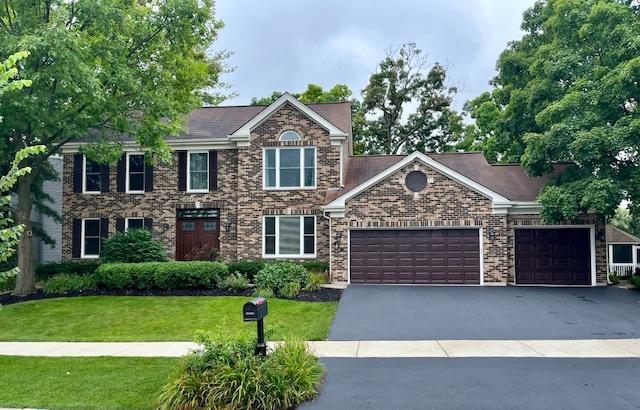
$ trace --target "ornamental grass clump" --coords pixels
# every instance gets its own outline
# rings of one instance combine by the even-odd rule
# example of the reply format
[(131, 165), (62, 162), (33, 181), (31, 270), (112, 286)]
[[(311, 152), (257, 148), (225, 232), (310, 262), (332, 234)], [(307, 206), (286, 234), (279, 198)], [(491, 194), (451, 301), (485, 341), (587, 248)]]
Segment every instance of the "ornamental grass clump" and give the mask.
[(292, 408), (316, 396), (324, 376), (324, 367), (303, 342), (290, 340), (281, 343), (277, 349), (265, 357), (254, 355), (255, 341), (253, 337), (244, 336), (233, 338), (221, 338), (201, 337), (199, 341), (205, 346), (201, 351), (190, 354), (184, 358), (172, 380), (164, 386), (158, 401), (158, 408), (167, 410), (172, 409), (190, 410), (201, 409), (258, 409), (271, 410)]

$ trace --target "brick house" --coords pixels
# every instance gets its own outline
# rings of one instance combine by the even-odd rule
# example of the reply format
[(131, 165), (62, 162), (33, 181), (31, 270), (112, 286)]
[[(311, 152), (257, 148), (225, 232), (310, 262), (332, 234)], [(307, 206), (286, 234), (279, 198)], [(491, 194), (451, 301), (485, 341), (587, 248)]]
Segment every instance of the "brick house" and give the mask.
[[(104, 238), (117, 231), (137, 227), (151, 228), (154, 237), (162, 241), (170, 258), (181, 260), (202, 249), (217, 249), (226, 261), (249, 259), (319, 260), (329, 262), (332, 283), (365, 283), (602, 285), (606, 283), (606, 243), (604, 217), (589, 213), (561, 224), (545, 225), (539, 218), (540, 206), (534, 201), (549, 177), (531, 178), (517, 165), (489, 165), (481, 153), (465, 153), (352, 156), (350, 103), (303, 104), (288, 93), (269, 106), (210, 107), (198, 109), (189, 115), (186, 133), (166, 140), (174, 148), (174, 164), (151, 167), (144, 163), (144, 155), (132, 141), (123, 141), (125, 154), (115, 167), (93, 164), (78, 153), (79, 143), (64, 146), (62, 255), (64, 259), (97, 258)], [(565, 166), (559, 164), (555, 173), (563, 172)]]

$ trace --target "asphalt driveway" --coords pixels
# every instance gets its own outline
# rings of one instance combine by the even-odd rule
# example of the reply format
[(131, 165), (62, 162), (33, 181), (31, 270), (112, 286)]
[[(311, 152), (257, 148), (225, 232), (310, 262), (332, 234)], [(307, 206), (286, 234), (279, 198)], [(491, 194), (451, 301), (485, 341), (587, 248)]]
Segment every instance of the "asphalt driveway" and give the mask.
[(640, 359), (506, 359), (502, 358), (482, 359), (415, 359), (323, 359), (328, 369), (328, 377), (316, 401), (302, 405), (301, 409), (483, 409), (609, 409), (638, 408), (640, 404)]
[(640, 334), (640, 291), (611, 287), (603, 288), (479, 287), (440, 287), (361, 285), (350, 285), (343, 293), (329, 336), (329, 340), (461, 340), (575, 339), (638, 338)]

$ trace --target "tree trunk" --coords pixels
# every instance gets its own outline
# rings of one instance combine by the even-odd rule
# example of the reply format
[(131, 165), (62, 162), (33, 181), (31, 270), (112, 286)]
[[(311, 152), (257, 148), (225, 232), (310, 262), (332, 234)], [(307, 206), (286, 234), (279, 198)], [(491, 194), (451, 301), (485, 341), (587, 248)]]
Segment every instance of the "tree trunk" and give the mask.
[(13, 292), (14, 295), (22, 296), (35, 291), (35, 277), (32, 254), (32, 225), (31, 221), (32, 201), (31, 188), (33, 177), (30, 173), (21, 177), (18, 181), (17, 223), (24, 225), (24, 230), (20, 238), (18, 246), (18, 263), (19, 271), (16, 282), (16, 286)]

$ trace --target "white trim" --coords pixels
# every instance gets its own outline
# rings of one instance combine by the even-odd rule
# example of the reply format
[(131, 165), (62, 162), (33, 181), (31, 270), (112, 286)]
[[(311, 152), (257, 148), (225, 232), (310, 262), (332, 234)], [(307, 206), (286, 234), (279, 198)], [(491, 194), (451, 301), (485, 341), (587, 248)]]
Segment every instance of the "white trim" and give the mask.
[[(391, 231), (396, 230), (440, 230), (463, 229), (476, 230), (478, 231), (480, 248), (479, 257), (479, 270), (480, 280), (479, 284), (464, 283), (462, 284), (424, 284), (420, 283), (412, 284), (383, 284), (386, 285), (411, 286), (486, 286), (484, 282), (484, 263), (483, 258), (484, 254), (483, 249), (483, 228), (479, 225), (467, 225), (463, 226), (426, 226), (390, 227), (359, 227), (353, 228), (351, 227), (347, 229), (347, 283), (351, 284), (350, 248), (351, 242), (351, 231), (358, 231), (381, 230), (387, 230)], [(507, 285), (501, 283), (498, 285)]]
[[(317, 189), (318, 172), (317, 147), (315, 146), (296, 146), (294, 147), (285, 146), (281, 147), (263, 147), (262, 160), (263, 164), (262, 169), (262, 182), (263, 190), (273, 191), (278, 190), (313, 190)], [(280, 187), (280, 150), (298, 150), (300, 158), (300, 186), (286, 187)], [(314, 182), (313, 186), (304, 186), (304, 173), (306, 163), (304, 157), (304, 149), (314, 149)], [(275, 165), (276, 177), (275, 186), (266, 186), (266, 174), (267, 168), (266, 153), (269, 149), (275, 151)]]
[(142, 227), (144, 230), (144, 218), (142, 217), (126, 217), (125, 220), (125, 224), (124, 229), (126, 232), (129, 228), (129, 221), (132, 220), (141, 220), (142, 222)]
[[(317, 257), (317, 246), (318, 228), (316, 215), (263, 215), (262, 224), (262, 259), (313, 259)], [(300, 228), (300, 237), (299, 242), (301, 254), (280, 254), (279, 252), (280, 244), (279, 231), (281, 217), (299, 218)], [(313, 218), (314, 228), (314, 254), (304, 254), (304, 219), (308, 217)], [(266, 218), (275, 218), (275, 254), (266, 254), (266, 243), (265, 239), (266, 227)]]
[(131, 152), (126, 152), (125, 157), (125, 193), (132, 194), (144, 194), (145, 190), (145, 182), (146, 174), (145, 176), (146, 170), (143, 164), (143, 190), (130, 190), (129, 187), (130, 183), (129, 164), (129, 157), (132, 155), (142, 155), (144, 160), (144, 152)]
[[(547, 284), (549, 285), (541, 284), (525, 284), (520, 286), (549, 286), (574, 287), (597, 286), (597, 281), (596, 268), (597, 270), (595, 225), (591, 224), (586, 224), (584, 225), (530, 225), (514, 226), (514, 237), (515, 239), (515, 230), (520, 229), (564, 229), (573, 228), (590, 229), (590, 255), (591, 259), (590, 263), (591, 277), (591, 285), (559, 285)], [(513, 253), (514, 257), (513, 261), (514, 271), (514, 285), (517, 285), (516, 278), (515, 264), (516, 252), (516, 242), (514, 238), (513, 248)]]
[(85, 194), (95, 195), (103, 193), (102, 192), (102, 174), (100, 171), (100, 189), (97, 191), (88, 191), (86, 188), (87, 179), (86, 176), (86, 171), (87, 159), (86, 155), (83, 155), (82, 170), (82, 193)]
[(344, 186), (343, 169), (343, 161), (344, 163), (343, 156), (343, 149), (344, 145), (342, 144), (340, 144), (340, 148), (339, 152), (340, 156), (339, 165), (339, 184), (341, 188)]
[[(205, 193), (209, 192), (209, 151), (205, 150), (192, 150), (187, 152), (187, 161), (186, 168), (187, 188), (186, 192), (191, 193)], [(207, 168), (207, 189), (191, 189), (190, 164), (190, 158), (191, 154), (201, 154), (206, 152), (207, 158), (206, 162)]]
[(347, 200), (355, 196), (388, 177), (415, 161), (419, 161), (440, 173), (462, 184), (488, 198), (492, 200), (494, 207), (511, 206), (512, 202), (503, 196), (493, 191), (450, 168), (434, 160), (427, 155), (420, 152), (414, 152), (406, 157), (402, 160), (362, 183), (355, 188), (335, 199), (324, 207), (325, 210), (337, 211), (344, 210)]
[(332, 273), (333, 271), (332, 267), (333, 261), (333, 254), (332, 250), (333, 246), (332, 245), (333, 241), (332, 236), (332, 218), (325, 213), (323, 213), (323, 217), (328, 220), (329, 228), (329, 274), (328, 283), (332, 283), (333, 279)]
[(283, 106), (288, 103), (290, 104), (328, 131), (330, 136), (334, 139), (346, 139), (349, 135), (338, 128), (330, 122), (313, 110), (288, 93), (284, 94), (237, 130), (229, 136), (232, 141), (237, 141), (241, 142), (250, 138), (250, 132), (275, 112)]
[[(81, 248), (80, 259), (99, 259), (99, 253), (96, 255), (93, 254), (89, 255), (85, 255), (85, 221), (90, 220), (94, 221), (98, 221), (98, 235), (99, 241), (102, 237), (101, 226), (101, 222), (100, 218), (82, 218), (81, 221)], [(99, 245), (99, 251), (101, 250), (101, 245)]]

